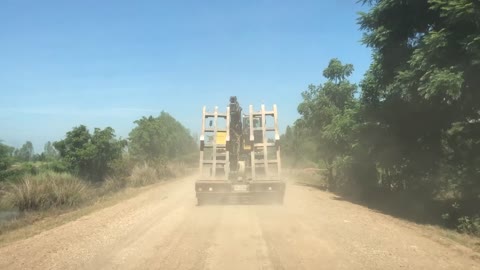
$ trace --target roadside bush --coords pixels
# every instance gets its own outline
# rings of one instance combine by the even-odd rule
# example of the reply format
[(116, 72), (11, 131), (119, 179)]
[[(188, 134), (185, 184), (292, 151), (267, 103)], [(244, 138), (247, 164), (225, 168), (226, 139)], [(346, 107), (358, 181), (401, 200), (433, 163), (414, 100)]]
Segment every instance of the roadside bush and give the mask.
[(136, 162), (127, 155), (126, 155), (121, 158), (112, 161), (109, 165), (109, 175), (106, 180), (110, 177), (111, 178), (125, 178), (129, 177), (135, 166)]
[(108, 176), (104, 181), (101, 187), (101, 192), (102, 194), (106, 194), (112, 192), (118, 191), (126, 187), (127, 183), (127, 178), (125, 177), (120, 177)]
[(324, 170), (315, 168), (311, 167), (313, 168), (308, 168), (291, 170), (290, 172), (285, 172), (297, 183), (303, 185), (311, 186), (326, 190), (328, 185), (327, 184), (326, 179), (323, 175)]
[(148, 166), (146, 163), (142, 165), (138, 165), (134, 167), (131, 174), (127, 179), (127, 185), (130, 186), (137, 187), (146, 185), (151, 184), (159, 180), (159, 179), (157, 175), (157, 171), (155, 168)]
[(52, 160), (54, 161), (49, 161), (42, 164), (39, 168), (40, 172), (46, 172), (51, 171), (59, 173), (68, 172), (69, 169), (66, 163), (60, 160)]
[(133, 165), (134, 164), (132, 160), (125, 160), (121, 161), (120, 161), (113, 166), (118, 167), (120, 171), (112, 174), (106, 178), (102, 186), (103, 192), (106, 193), (113, 191), (119, 190), (125, 187), (139, 187), (152, 184), (159, 181), (186, 175), (188, 171), (186, 164), (182, 162), (175, 162), (167, 163), (163, 162), (155, 164), (156, 165), (146, 163)]
[(198, 164), (199, 156), (199, 152), (195, 150), (191, 153), (189, 153), (182, 156), (178, 157), (171, 162), (174, 164), (193, 164), (197, 165)]
[(457, 230), (462, 233), (466, 233), (475, 235), (480, 236), (480, 216), (478, 215), (472, 217), (466, 216), (464, 216), (458, 219), (458, 221)]
[(179, 177), (187, 174), (188, 172), (188, 168), (185, 162), (175, 162), (173, 163), (169, 163), (164, 170), (164, 177)]
[(179, 163), (163, 163), (163, 162), (158, 164), (155, 168), (156, 170), (157, 176), (159, 180), (163, 180), (169, 178), (173, 178), (181, 174), (183, 169)]
[(6, 200), (4, 200), (6, 193), (6, 186), (8, 186), (4, 183), (0, 182), (0, 210), (9, 208), (8, 204), (7, 206), (6, 204)]
[(3, 197), (4, 203), (17, 208), (22, 211), (37, 210), (42, 210), (54, 207), (71, 207), (77, 205), (86, 199), (90, 192), (89, 187), (85, 182), (67, 173), (62, 173), (48, 172), (35, 175), (26, 175), (19, 182), (10, 184), (6, 191), (6, 195)]
[(442, 218), (445, 226), (452, 229), (456, 227), (458, 221), (462, 215), (461, 214), (461, 208), (459, 203), (458, 202), (454, 202), (447, 208), (445, 213), (442, 214)]
[(30, 162), (25, 162), (27, 163), (21, 163), (20, 165), (20, 169), (23, 175), (24, 174), (28, 174), (35, 175), (39, 173), (39, 168), (34, 164)]
[[(445, 213), (442, 214), (442, 218), (445, 226), (451, 229), (455, 229), (459, 232), (464, 233), (480, 236), (480, 216), (478, 213), (478, 209), (474, 206), (478, 206), (478, 203), (472, 202), (468, 203), (464, 202), (461, 204), (458, 202), (454, 202), (446, 209)], [(471, 207), (476, 208), (472, 211)]]
[(11, 166), (12, 167), (0, 173), (0, 180), (5, 182), (10, 181), (16, 181), (20, 179), (23, 175), (23, 173), (20, 168)]
[(21, 180), (25, 175), (30, 175), (28, 174), (34, 175), (38, 173), (39, 169), (33, 164), (29, 162), (24, 162), (26, 163), (21, 163), (12, 165), (10, 168), (3, 172), (2, 177), (3, 175), (3, 180), (11, 182), (16, 182)]

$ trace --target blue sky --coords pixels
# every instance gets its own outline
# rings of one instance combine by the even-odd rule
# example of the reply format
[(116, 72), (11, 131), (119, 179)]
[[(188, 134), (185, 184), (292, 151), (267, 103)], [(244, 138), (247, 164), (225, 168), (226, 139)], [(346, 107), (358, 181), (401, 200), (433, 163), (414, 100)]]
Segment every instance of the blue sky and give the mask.
[(192, 131), (199, 133), (202, 105), (226, 107), (230, 95), (237, 95), (244, 108), (250, 103), (257, 107), (264, 102), (267, 106), (277, 103), (282, 130), (298, 118), (297, 106), (301, 99), (300, 93), (311, 83), (322, 83), (322, 72), (330, 59), (336, 57), (355, 66), (353, 82), (359, 82), (370, 63), (370, 50), (358, 42), (362, 35), (356, 22), (358, 11), (365, 9), (354, 0), (320, 1), (64, 1), (30, 1), (2, 0), (0, 4), (0, 99), (0, 138), (4, 143), (18, 147), (27, 140), (33, 141), (36, 152), (42, 152), (44, 142), (59, 140), (73, 127), (83, 124), (90, 128), (112, 126), (119, 136), (126, 137), (134, 126), (133, 121), (143, 116), (156, 115), (163, 110), (170, 113)]

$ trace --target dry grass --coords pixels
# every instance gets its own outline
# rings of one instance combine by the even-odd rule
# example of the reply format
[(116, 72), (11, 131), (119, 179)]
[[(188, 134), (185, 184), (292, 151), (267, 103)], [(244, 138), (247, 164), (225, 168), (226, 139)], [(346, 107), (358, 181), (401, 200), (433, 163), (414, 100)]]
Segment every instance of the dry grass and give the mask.
[(124, 177), (122, 177), (108, 176), (103, 183), (100, 189), (100, 194), (102, 195), (113, 192), (116, 192), (126, 187), (127, 183), (127, 179)]
[(7, 188), (6, 193), (2, 198), (2, 205), (18, 209), (22, 211), (37, 210), (42, 210), (54, 207), (70, 207), (75, 206), (81, 203), (90, 195), (91, 189), (85, 182), (69, 174), (65, 173), (46, 172), (38, 175), (28, 175), (18, 182), (10, 184)]
[(324, 190), (327, 188), (327, 184), (325, 178), (322, 174), (323, 170), (314, 168), (306, 168), (304, 169), (298, 169), (290, 170), (285, 172), (288, 178), (292, 180), (297, 184), (315, 187)]
[[(43, 211), (36, 211), (24, 212), (16, 218), (5, 222), (0, 222), (0, 247), (21, 239), (33, 236), (41, 232), (61, 225), (79, 218), (83, 216), (99, 210), (116, 204), (120, 202), (131, 198), (151, 188), (152, 187), (141, 187), (137, 188), (124, 188), (117, 191), (119, 192), (111, 192), (105, 196), (95, 197), (93, 196), (79, 207), (71, 208), (53, 208)], [(160, 185), (165, 183), (157, 183)]]
[(155, 166), (149, 165), (145, 163), (141, 165), (137, 165), (133, 168), (130, 176), (126, 178), (126, 186), (136, 187), (148, 185), (152, 184), (156, 182), (177, 177), (183, 176), (189, 173), (187, 166), (183, 163), (177, 163), (159, 164)]
[[(43, 224), (46, 218), (51, 220), (49, 227), (60, 224), (57, 219), (71, 212), (77, 217), (82, 213), (91, 211), (82, 209), (98, 209), (98, 204), (106, 200), (112, 203), (112, 198), (124, 198), (126, 194), (137, 194), (146, 186), (191, 173), (193, 171), (182, 163), (172, 163), (167, 165), (149, 166), (145, 164), (135, 166), (128, 175), (118, 174), (107, 177), (101, 185), (95, 185), (66, 173), (45, 172), (38, 175), (29, 175), (25, 176), (17, 182), (9, 184), (3, 183), (0, 187), (0, 210), (4, 212), (16, 212), (16, 217), (0, 220), (0, 242), (5, 241), (4, 233), (20, 230), (25, 227), (32, 227), (41, 230), (35, 226), (29, 226), (39, 222)], [(13, 238), (17, 239), (26, 233), (18, 232)], [(34, 231), (27, 234), (32, 235)]]
[(19, 181), (8, 185), (0, 190), (0, 207), (4, 209), (9, 209), (13, 208), (21, 211), (44, 210), (57, 207), (69, 207), (76, 206), (90, 197), (97, 197), (109, 193), (118, 191), (126, 187), (139, 187), (149, 185), (164, 180), (173, 178), (187, 174), (188, 170), (185, 164), (178, 163), (166, 164), (160, 164), (156, 166), (151, 166), (144, 164), (135, 166), (128, 177), (114, 176), (108, 177), (101, 186), (97, 189), (93, 187), (86, 182), (68, 173), (44, 172), (37, 175), (26, 175)]
[(188, 174), (192, 172), (192, 169), (188, 167), (186, 163), (182, 162), (177, 162), (173, 163), (169, 163), (167, 166), (167, 174), (171, 175), (168, 177), (180, 177)]
[(128, 186), (137, 187), (152, 184), (158, 181), (159, 179), (157, 175), (157, 171), (155, 168), (151, 167), (146, 164), (142, 164), (144, 165), (138, 165), (134, 167), (131, 174), (127, 179), (127, 184)]

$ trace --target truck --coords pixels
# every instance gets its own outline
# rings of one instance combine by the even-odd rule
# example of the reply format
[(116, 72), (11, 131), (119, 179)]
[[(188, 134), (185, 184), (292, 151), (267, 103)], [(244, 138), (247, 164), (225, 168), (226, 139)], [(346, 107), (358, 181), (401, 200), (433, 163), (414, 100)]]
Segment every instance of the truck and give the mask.
[(200, 137), (200, 157), (199, 166), (200, 176), (195, 183), (195, 190), (198, 205), (213, 202), (222, 202), (242, 200), (283, 204), (286, 185), (281, 173), (280, 138), (278, 124), (277, 107), (274, 103), (272, 110), (266, 110), (266, 106), (262, 104), (259, 111), (255, 111), (253, 105), (250, 105), (246, 114), (242, 110), (236, 96), (232, 96), (225, 112), (219, 112), (217, 105), (213, 111), (208, 111), (204, 105), (202, 113), (202, 127)]

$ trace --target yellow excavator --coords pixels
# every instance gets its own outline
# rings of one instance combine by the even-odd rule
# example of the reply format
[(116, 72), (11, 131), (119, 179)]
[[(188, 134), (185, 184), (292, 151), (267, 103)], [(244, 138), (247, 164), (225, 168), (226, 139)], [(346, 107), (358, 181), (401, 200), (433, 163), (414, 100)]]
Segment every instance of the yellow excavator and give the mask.
[(203, 106), (202, 128), (200, 138), (200, 160), (199, 165), (200, 177), (195, 183), (196, 196), (199, 205), (212, 202), (224, 202), (233, 198), (248, 198), (257, 201), (283, 203), (285, 191), (285, 183), (281, 176), (280, 139), (276, 104), (272, 110), (266, 110), (265, 105), (261, 105), (260, 111), (254, 111), (253, 105), (249, 106), (248, 114), (244, 114), (236, 96), (232, 96), (225, 112), (220, 112), (216, 106), (213, 112), (209, 112)]

